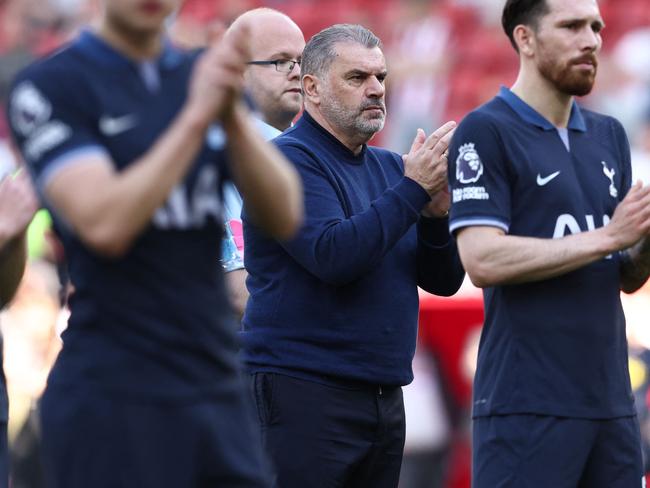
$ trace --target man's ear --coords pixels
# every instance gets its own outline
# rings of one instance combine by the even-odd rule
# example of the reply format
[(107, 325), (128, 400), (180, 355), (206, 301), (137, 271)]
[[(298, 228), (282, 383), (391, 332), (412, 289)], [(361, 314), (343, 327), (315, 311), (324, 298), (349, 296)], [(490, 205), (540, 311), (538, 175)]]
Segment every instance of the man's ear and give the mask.
[(304, 97), (309, 100), (313, 103), (318, 105), (320, 102), (320, 80), (315, 75), (307, 74), (302, 77), (302, 86)]
[(532, 28), (528, 26), (521, 24), (516, 26), (513, 32), (513, 36), (516, 43), (521, 54), (527, 57), (531, 57), (534, 54), (536, 42), (535, 34)]

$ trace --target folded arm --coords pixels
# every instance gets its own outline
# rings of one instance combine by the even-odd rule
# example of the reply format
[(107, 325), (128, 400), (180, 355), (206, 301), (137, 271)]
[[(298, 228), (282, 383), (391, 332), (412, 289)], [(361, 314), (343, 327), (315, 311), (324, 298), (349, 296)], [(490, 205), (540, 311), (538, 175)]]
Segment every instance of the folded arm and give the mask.
[(419, 184), (407, 177), (402, 178), (394, 187), (388, 189), (370, 204), (366, 210), (348, 217), (334, 185), (317, 165), (306, 160), (299, 150), (295, 157), (289, 156), (296, 163), (303, 180), (305, 199), (306, 221), (296, 237), (282, 245), (303, 267), (323, 281), (335, 285), (347, 284), (361, 277), (379, 263), (384, 256), (404, 235), (418, 219), (420, 210), (431, 199)]

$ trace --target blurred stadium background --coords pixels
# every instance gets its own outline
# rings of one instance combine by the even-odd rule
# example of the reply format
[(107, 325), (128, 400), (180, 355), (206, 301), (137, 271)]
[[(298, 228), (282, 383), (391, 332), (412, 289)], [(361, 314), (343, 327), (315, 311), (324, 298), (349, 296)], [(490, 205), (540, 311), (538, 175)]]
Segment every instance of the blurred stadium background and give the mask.
[[(417, 126), (429, 131), (449, 119), (460, 120), (468, 111), (492, 97), (501, 85), (511, 85), (518, 69), (517, 59), (499, 25), (503, 0), (187, 0), (170, 24), (170, 34), (177, 43), (190, 47), (204, 45), (212, 27), (226, 25), (244, 10), (260, 6), (270, 6), (291, 15), (308, 37), (334, 23), (362, 23), (382, 38), (389, 68), (388, 87), (388, 121), (385, 130), (372, 142), (400, 152), (407, 150)], [(406, 456), (400, 488), (469, 488), (469, 410), (474, 359), (483, 315), (480, 292), (468, 284), (457, 297), (442, 300), (422, 293), (420, 343), (414, 366), (417, 380), (405, 390), (408, 418)], [(62, 259), (60, 248), (50, 234), (48, 215), (40, 213), (30, 229), (30, 263), (16, 301), (0, 315), (5, 351), (5, 367), (10, 395), (10, 438), (13, 454), (13, 488), (42, 487), (37, 457), (38, 433), (34, 412), (48, 372), (60, 346), (58, 335), (65, 326), (67, 313), (62, 304), (58, 270)], [(626, 128), (632, 145), (634, 178), (650, 185), (650, 0), (600, 0), (599, 5), (607, 26), (595, 92), (581, 101), (584, 106), (616, 116)], [(4, 109), (8, 85), (14, 73), (32, 60), (57, 48), (93, 19), (98, 10), (99, 0), (0, 0), (0, 100)], [(647, 467), (650, 472), (650, 417), (648, 413), (650, 374), (650, 286), (623, 299), (628, 319), (631, 375), (641, 422)], [(15, 165), (3, 112), (0, 118), (0, 174)]]

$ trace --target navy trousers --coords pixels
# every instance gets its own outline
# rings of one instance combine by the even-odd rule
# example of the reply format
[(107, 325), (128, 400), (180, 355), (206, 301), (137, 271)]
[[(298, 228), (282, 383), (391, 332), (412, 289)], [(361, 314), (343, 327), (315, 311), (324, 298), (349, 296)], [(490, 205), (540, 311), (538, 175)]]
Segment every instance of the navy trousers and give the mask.
[(275, 475), (275, 487), (280, 488), (395, 488), (398, 484), (405, 437), (405, 417), (401, 387), (384, 387), (330, 379), (325, 382), (312, 381), (274, 373), (258, 373), (253, 375), (252, 385), (258, 412), (263, 442), (271, 459)]

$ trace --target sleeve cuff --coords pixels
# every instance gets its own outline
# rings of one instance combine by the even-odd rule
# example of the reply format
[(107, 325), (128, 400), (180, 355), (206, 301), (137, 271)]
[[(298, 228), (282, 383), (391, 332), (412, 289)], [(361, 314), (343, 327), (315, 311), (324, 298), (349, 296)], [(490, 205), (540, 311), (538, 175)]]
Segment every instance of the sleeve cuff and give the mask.
[(431, 199), (428, 193), (414, 180), (406, 176), (392, 189), (408, 202), (415, 212), (419, 214), (422, 209)]
[(449, 221), (448, 217), (438, 218), (429, 218), (421, 215), (417, 224), (417, 229), (419, 240), (423, 241), (429, 245), (435, 247), (444, 247), (450, 242)]

